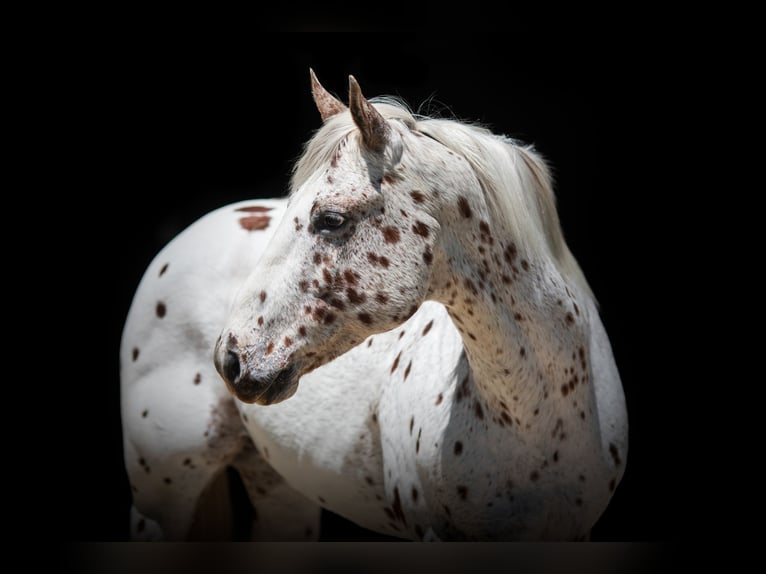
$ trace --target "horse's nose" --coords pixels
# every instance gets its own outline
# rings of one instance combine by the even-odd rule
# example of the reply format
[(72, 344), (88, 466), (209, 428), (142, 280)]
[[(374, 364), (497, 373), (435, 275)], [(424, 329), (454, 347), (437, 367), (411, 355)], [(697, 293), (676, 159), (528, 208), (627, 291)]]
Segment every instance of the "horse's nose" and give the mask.
[(229, 334), (224, 345), (224, 338), (219, 338), (216, 344), (214, 354), (214, 362), (216, 369), (224, 380), (229, 386), (234, 386), (241, 373), (240, 354), (236, 339)]
[(295, 365), (280, 368), (275, 371), (254, 373), (247, 365), (243, 363), (242, 354), (235, 337), (226, 337), (226, 344), (219, 340), (216, 346), (214, 362), (217, 370), (233, 394), (242, 401), (248, 403), (271, 404), (289, 398), (295, 391), (297, 387), (297, 369)]
[(228, 383), (233, 384), (240, 374), (241, 369), (240, 366), (240, 362), (238, 354), (231, 350), (227, 350), (223, 363), (222, 370), (222, 375)]

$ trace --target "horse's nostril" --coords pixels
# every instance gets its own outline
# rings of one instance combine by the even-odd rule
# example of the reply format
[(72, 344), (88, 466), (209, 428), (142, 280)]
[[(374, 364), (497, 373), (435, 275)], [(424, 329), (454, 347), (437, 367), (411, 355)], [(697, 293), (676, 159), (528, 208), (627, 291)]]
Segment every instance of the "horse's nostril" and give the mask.
[(223, 373), (227, 380), (232, 383), (236, 380), (240, 373), (240, 363), (237, 354), (232, 351), (228, 351), (224, 359), (223, 368)]

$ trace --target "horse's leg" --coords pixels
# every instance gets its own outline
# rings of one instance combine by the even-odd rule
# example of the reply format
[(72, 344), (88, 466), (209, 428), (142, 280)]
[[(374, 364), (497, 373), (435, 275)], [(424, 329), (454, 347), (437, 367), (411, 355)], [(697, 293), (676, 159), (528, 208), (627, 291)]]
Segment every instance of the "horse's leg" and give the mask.
[[(205, 366), (196, 369), (181, 364), (153, 370), (123, 389), (123, 422), (125, 462), (133, 496), (133, 508), (131, 512), (131, 538), (137, 540), (157, 539), (182, 540), (190, 538), (227, 539), (231, 532), (231, 527), (225, 469), (248, 440), (231, 397), (221, 393), (220, 381), (214, 371)], [(211, 522), (218, 525), (211, 528)]]
[(263, 459), (254, 446), (251, 445), (240, 453), (233, 463), (243, 482), (253, 505), (254, 513), (251, 535), (252, 540), (281, 541), (302, 541), (317, 540), (320, 532), (321, 507), (294, 489)]

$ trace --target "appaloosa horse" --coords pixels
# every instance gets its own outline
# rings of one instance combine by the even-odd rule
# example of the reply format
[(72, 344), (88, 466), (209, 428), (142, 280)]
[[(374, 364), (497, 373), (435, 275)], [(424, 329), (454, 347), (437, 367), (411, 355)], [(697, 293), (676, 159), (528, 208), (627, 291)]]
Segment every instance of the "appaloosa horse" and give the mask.
[(257, 539), (316, 539), (322, 506), (378, 533), (416, 540), (570, 540), (585, 537), (606, 507), (624, 472), (627, 450), (627, 414), (619, 374), (593, 296), (561, 233), (547, 166), (534, 150), (466, 122), (417, 116), (392, 99), (367, 100), (351, 76), (348, 107), (325, 90), (311, 73), (313, 94), (323, 122), (295, 166), (289, 200), (246, 201), (211, 212), (174, 239), (151, 263), (136, 293), (123, 334), (121, 362), (125, 460), (133, 492), (132, 537), (178, 539), (190, 536), (200, 518), (199, 500), (228, 465), (239, 471), (256, 511), (252, 536)]

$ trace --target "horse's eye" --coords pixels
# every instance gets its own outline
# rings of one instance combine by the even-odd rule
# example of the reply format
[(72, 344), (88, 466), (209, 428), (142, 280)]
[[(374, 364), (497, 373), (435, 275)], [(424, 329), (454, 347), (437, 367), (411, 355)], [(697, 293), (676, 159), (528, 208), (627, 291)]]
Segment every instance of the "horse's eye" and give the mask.
[(329, 211), (321, 212), (315, 215), (313, 223), (316, 230), (319, 231), (333, 232), (339, 230), (344, 227), (347, 222), (347, 217), (340, 213)]

